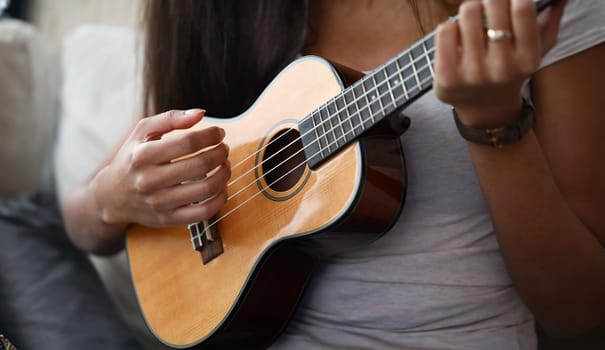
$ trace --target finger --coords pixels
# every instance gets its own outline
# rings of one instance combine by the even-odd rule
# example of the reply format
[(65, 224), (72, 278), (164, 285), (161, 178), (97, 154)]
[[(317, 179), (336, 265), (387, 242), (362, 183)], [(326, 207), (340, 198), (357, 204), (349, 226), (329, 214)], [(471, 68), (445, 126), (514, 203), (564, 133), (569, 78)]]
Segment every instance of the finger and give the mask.
[[(511, 9), (510, 0), (486, 0), (484, 4), (487, 24), (487, 28), (497, 30), (511, 31), (512, 27), (510, 16)], [(488, 40), (488, 51), (494, 51), (498, 54), (509, 53), (512, 47), (512, 40), (508, 40), (492, 41)]]
[(148, 199), (148, 204), (153, 210), (160, 211), (169, 211), (187, 205), (194, 203), (201, 203), (225, 191), (227, 181), (229, 180), (231, 174), (230, 165), (226, 161), (210, 176), (201, 180), (170, 187), (163, 190), (155, 194)]
[(159, 225), (167, 225), (188, 224), (208, 220), (217, 214), (220, 209), (224, 206), (227, 201), (227, 196), (226, 192), (222, 192), (217, 195), (205, 201), (204, 203), (191, 205), (187, 205), (159, 215)]
[(462, 63), (463, 73), (466, 81), (472, 83), (482, 82), (484, 78), (484, 61), (486, 48), (485, 45), (483, 23), (483, 4), (479, 1), (469, 1), (462, 4), (460, 8), (460, 29), (462, 45)]
[(515, 34), (515, 55), (520, 69), (527, 74), (532, 74), (537, 67), (541, 58), (540, 50), (540, 43), (539, 30), (537, 18), (537, 10), (532, 0), (513, 0), (511, 11), (513, 16), (512, 23), (513, 30)]
[(512, 32), (510, 0), (487, 0), (485, 3), (486, 17), (489, 36), (489, 30), (502, 31), (509, 34), (511, 37), (498, 40), (493, 40), (488, 38), (488, 57), (487, 61), (488, 69), (488, 73), (491, 81), (498, 83), (506, 81), (510, 79), (514, 65), (512, 65), (513, 49), (513, 39), (516, 35)]
[(149, 179), (148, 188), (161, 188), (168, 187), (188, 181), (195, 181), (206, 176), (210, 172), (226, 161), (230, 150), (226, 144), (222, 143), (197, 155), (196, 156), (160, 166), (156, 168), (153, 177)]
[(205, 112), (203, 109), (191, 109), (186, 111), (174, 110), (162, 113), (154, 116), (141, 119), (138, 123), (133, 132), (134, 138), (141, 141), (145, 141), (159, 139), (164, 134), (176, 129), (185, 129), (189, 128), (201, 120)]
[(151, 141), (140, 144), (135, 151), (133, 163), (150, 164), (161, 164), (168, 163), (178, 158), (192, 154), (206, 148), (220, 143), (224, 138), (225, 132), (222, 128), (216, 127), (203, 128), (205, 129), (194, 130), (174, 135), (169, 137)]
[(435, 85), (446, 88), (450, 87), (456, 84), (460, 78), (459, 74), (460, 54), (459, 48), (460, 42), (460, 35), (457, 23), (447, 22), (439, 26), (436, 31), (435, 44), (436, 48), (435, 59)]

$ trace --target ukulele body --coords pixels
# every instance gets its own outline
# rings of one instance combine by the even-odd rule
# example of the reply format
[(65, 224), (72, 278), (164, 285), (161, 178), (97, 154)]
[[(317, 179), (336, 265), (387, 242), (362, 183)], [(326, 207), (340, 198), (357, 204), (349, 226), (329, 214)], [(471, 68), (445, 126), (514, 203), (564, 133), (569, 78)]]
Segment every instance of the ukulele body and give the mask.
[(229, 201), (211, 223), (220, 237), (222, 252), (204, 263), (187, 225), (155, 229), (132, 224), (127, 233), (127, 248), (132, 277), (141, 310), (150, 329), (162, 342), (171, 347), (214, 349), (243, 348), (250, 349), (267, 347), (281, 331), (294, 311), (312, 271), (316, 256), (353, 248), (362, 249), (389, 229), (398, 217), (405, 199), (405, 165), (398, 134), (379, 124), (312, 170), (307, 166), (298, 126), (299, 121), (344, 89), (340, 74), (329, 62), (317, 57), (305, 57), (295, 61), (280, 73), (248, 111), (233, 119), (217, 119), (206, 116), (194, 129), (218, 125), (226, 130), (225, 143), (229, 144), (232, 173), (228, 190)]

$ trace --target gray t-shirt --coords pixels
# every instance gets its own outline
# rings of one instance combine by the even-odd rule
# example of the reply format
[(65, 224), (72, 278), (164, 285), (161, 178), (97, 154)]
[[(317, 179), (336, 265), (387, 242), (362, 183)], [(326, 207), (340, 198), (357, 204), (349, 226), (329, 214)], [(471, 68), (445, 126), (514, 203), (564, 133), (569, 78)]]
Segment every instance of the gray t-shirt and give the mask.
[[(408, 192), (404, 211), (394, 227), (382, 238), (366, 248), (324, 259), (315, 274), (290, 324), (271, 349), (536, 349), (533, 317), (523, 304), (513, 286), (503, 263), (485, 202), (479, 187), (465, 143), (458, 133), (451, 117), (451, 110), (430, 92), (409, 107), (407, 113), (412, 120), (411, 128), (402, 136), (408, 171)], [(543, 60), (542, 67), (553, 63), (605, 40), (605, 2), (601, 0), (570, 0), (567, 6), (557, 45)]]

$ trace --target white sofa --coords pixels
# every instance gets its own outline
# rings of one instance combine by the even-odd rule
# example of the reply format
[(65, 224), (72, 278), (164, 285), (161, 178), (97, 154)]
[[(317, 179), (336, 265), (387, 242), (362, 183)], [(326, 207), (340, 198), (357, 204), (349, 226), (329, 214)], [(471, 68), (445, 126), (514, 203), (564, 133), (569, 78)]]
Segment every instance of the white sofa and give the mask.
[(58, 101), (60, 82), (58, 55), (40, 39), (33, 27), (16, 20), (0, 19), (0, 179), (0, 197), (13, 196), (26, 191), (30, 191), (42, 185), (43, 181), (48, 180), (51, 163), (51, 152), (55, 127), (58, 116)]

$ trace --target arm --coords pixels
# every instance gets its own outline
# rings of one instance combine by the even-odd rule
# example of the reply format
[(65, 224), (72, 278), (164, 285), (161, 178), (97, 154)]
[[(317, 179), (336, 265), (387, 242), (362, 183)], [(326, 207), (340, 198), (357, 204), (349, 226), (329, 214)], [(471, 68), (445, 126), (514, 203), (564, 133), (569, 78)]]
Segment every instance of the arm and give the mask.
[[(537, 124), (519, 143), (499, 149), (469, 143), (469, 148), (491, 215), (503, 256), (514, 284), (528, 306), (546, 329), (559, 333), (576, 333), (591, 329), (605, 317), (605, 248), (605, 218), (602, 214), (605, 203), (605, 103), (602, 94), (605, 88), (605, 77), (594, 68), (605, 59), (605, 45), (601, 45), (554, 64), (536, 73), (532, 78)], [(550, 19), (540, 27), (529, 1), (519, 1), (509, 9), (497, 7), (508, 2), (487, 1), (485, 10), (489, 21), (500, 21), (498, 28), (512, 28), (516, 43), (488, 43), (484, 46), (472, 37), (470, 27), (481, 30), (478, 2), (469, 2), (461, 8), (462, 22), (459, 29), (449, 24), (440, 29), (441, 54), (438, 47), (437, 60), (456, 60), (459, 70), (453, 71), (437, 64), (436, 71), (441, 77), (436, 90), (441, 99), (455, 106), (464, 123), (480, 127), (493, 127), (507, 124), (518, 115), (520, 103), (520, 83), (535, 69), (544, 52), (554, 44), (562, 3), (552, 11)], [(447, 42), (455, 39), (459, 30), (466, 53), (457, 53)], [(496, 18), (495, 13), (512, 13), (511, 19)], [(474, 100), (491, 102), (488, 106)]]
[[(605, 248), (605, 218), (602, 213), (605, 206), (605, 123), (605, 107), (602, 97), (596, 95), (605, 91), (604, 77), (597, 78), (592, 67), (605, 59), (605, 44), (558, 63), (538, 73), (533, 80), (537, 122), (534, 133), (530, 133), (522, 142), (502, 152), (475, 145), (469, 146), (492, 217), (502, 252), (515, 285), (527, 304), (545, 328), (559, 333), (584, 331), (598, 324), (605, 314)], [(564, 90), (562, 86), (575, 86)]]
[[(140, 120), (126, 139), (94, 176), (74, 188), (65, 198), (62, 210), (69, 238), (80, 248), (91, 253), (104, 254), (114, 253), (123, 247), (125, 227), (134, 222), (149, 226), (159, 226), (183, 224), (205, 220), (215, 214), (226, 200), (226, 183), (230, 175), (228, 160), (228, 147), (222, 143), (224, 132), (218, 128), (197, 129), (168, 138), (161, 138), (162, 135), (176, 129), (189, 129), (203, 117), (203, 110), (173, 111)], [(192, 157), (178, 161), (172, 160), (202, 150), (204, 150)], [(188, 205), (194, 202), (203, 202), (197, 205)]]

